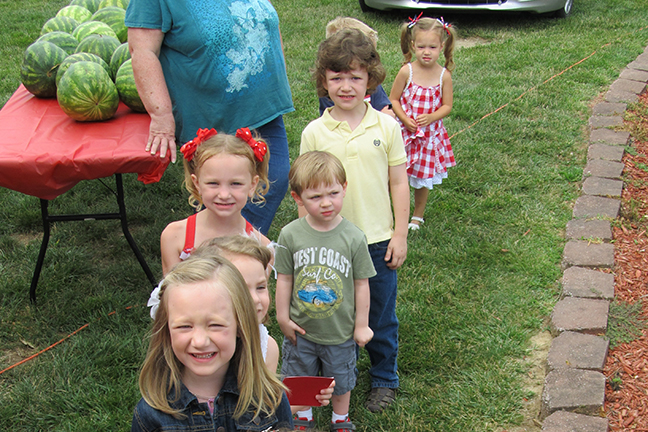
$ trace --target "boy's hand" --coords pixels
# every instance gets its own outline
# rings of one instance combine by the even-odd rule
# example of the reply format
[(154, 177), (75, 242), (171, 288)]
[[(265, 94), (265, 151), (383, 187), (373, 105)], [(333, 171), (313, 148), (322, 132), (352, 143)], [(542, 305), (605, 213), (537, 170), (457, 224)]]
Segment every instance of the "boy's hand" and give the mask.
[(390, 241), (388, 245), (386, 254), (384, 260), (386, 261), (389, 268), (394, 270), (399, 268), (404, 262), (406, 258), (407, 254), (407, 241), (406, 237), (394, 235)]
[(320, 406), (325, 406), (329, 405), (334, 390), (335, 384), (335, 380), (333, 380), (329, 386), (327, 388), (320, 390), (320, 394), (315, 396), (316, 400), (322, 405)]
[(280, 328), (285, 337), (289, 339), (293, 345), (296, 345), (296, 336), (295, 331), (303, 335), (307, 332), (293, 321), (289, 319), (287, 322), (283, 322), (279, 321)]
[(363, 327), (357, 327), (354, 331), (354, 339), (356, 343), (357, 343), (359, 347), (364, 347), (373, 337), (373, 332), (369, 326), (365, 326)]

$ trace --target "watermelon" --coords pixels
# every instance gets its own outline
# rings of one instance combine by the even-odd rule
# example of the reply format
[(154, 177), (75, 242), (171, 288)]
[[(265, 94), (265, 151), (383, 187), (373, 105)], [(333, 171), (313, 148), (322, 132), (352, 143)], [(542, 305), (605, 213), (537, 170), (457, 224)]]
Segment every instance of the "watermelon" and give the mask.
[(127, 60), (131, 58), (129, 50), (128, 44), (129, 43), (125, 42), (118, 47), (114, 52), (111, 58), (110, 65), (112, 76), (115, 77), (118, 71), (120, 66)]
[(110, 77), (103, 67), (97, 63), (81, 61), (71, 65), (61, 79), (57, 91), (58, 102), (62, 110), (69, 116), (78, 121), (98, 121), (110, 119), (117, 110), (119, 102), (118, 92)]
[(67, 56), (67, 52), (50, 42), (44, 41), (37, 41), (28, 47), (25, 51), (21, 68), (21, 80), (26, 89), (36, 96), (44, 98), (56, 96), (56, 74), (59, 66)]
[(51, 32), (56, 31), (60, 31), (72, 34), (74, 30), (78, 27), (79, 23), (74, 19), (69, 17), (63, 16), (58, 16), (50, 19), (45, 23), (41, 30), (41, 35)]
[(126, 60), (118, 70), (115, 80), (115, 84), (120, 98), (122, 102), (134, 111), (139, 112), (147, 112), (136, 88), (131, 59)]
[(101, 0), (72, 0), (69, 5), (77, 5), (82, 6), (89, 10), (92, 14), (98, 10), (99, 4)]
[(75, 19), (78, 23), (82, 23), (87, 21), (91, 18), (92, 14), (88, 9), (82, 6), (74, 5), (69, 5), (60, 9), (56, 15), (57, 16), (66, 16)]
[(111, 70), (107, 63), (98, 56), (92, 53), (80, 52), (81, 53), (76, 53), (69, 56), (61, 63), (58, 69), (56, 76), (56, 81), (57, 87), (59, 83), (61, 78), (71, 65), (77, 62), (82, 61), (87, 61), (94, 62), (99, 64), (110, 74)]
[(114, 52), (120, 45), (119, 40), (111, 36), (100, 34), (93, 34), (88, 36), (79, 43), (76, 52), (86, 52), (95, 54), (102, 58), (108, 65)]
[(115, 32), (106, 24), (102, 22), (98, 21), (88, 21), (81, 24), (76, 28), (72, 34), (76, 37), (79, 42), (80, 42), (86, 37), (92, 34), (101, 34), (111, 36), (117, 38)]
[(39, 37), (36, 41), (47, 41), (52, 43), (63, 49), (69, 55), (74, 53), (78, 44), (77, 39), (69, 33), (58, 31), (54, 31), (45, 34)]
[(106, 7), (115, 6), (124, 9), (128, 8), (129, 0), (101, 0), (101, 1), (98, 8), (99, 10)]
[(121, 8), (113, 6), (106, 7), (99, 10), (92, 16), (92, 20), (103, 22), (109, 26), (115, 33), (120, 42), (124, 43), (127, 39), (128, 29), (125, 24), (125, 10)]

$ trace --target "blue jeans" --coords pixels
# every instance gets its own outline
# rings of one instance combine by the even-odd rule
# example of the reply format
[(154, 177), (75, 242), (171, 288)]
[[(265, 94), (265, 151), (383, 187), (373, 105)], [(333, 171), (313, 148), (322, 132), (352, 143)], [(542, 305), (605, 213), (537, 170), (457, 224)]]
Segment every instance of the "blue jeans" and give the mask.
[(378, 387), (399, 388), (399, 379), (397, 373), (398, 333), (399, 323), (396, 314), (397, 280), (397, 271), (389, 268), (384, 260), (389, 240), (368, 245), (369, 250), (377, 275), (369, 279), (371, 298), (370, 304), (369, 325), (374, 332), (373, 338), (365, 347), (368, 352), (371, 363), (370, 374), (372, 388)]
[(282, 116), (281, 115), (268, 123), (257, 128), (256, 131), (268, 144), (270, 155), (268, 176), (270, 181), (270, 187), (265, 197), (265, 203), (255, 204), (249, 202), (242, 211), (242, 215), (256, 228), (265, 235), (267, 235), (277, 210), (286, 194), (288, 187), (288, 175), (290, 168), (289, 154), (287, 136)]

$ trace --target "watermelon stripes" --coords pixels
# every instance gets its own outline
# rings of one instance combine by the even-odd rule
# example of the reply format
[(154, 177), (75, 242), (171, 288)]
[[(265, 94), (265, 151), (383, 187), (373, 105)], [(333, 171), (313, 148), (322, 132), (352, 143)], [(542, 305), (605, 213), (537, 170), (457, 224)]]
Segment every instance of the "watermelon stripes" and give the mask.
[(106, 70), (99, 64), (92, 62), (80, 61), (70, 66), (59, 82), (57, 93), (58, 102), (63, 111), (72, 118), (79, 121), (98, 121), (110, 119), (118, 109), (119, 99), (117, 90)]

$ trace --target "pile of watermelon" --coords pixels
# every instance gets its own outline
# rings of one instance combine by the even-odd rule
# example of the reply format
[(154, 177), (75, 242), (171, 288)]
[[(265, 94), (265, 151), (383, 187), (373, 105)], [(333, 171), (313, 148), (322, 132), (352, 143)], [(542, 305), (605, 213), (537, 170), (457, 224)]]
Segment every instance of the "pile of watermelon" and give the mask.
[(127, 39), (127, 28), (124, 23), (125, 11), (129, 0), (72, 0), (70, 4), (60, 9), (56, 16), (47, 21), (42, 28), (40, 37), (25, 50), (21, 71), (21, 80), (26, 89), (37, 97), (44, 98), (56, 97), (62, 110), (73, 119), (80, 121), (98, 121), (110, 119), (115, 114), (120, 100), (135, 112), (146, 112), (135, 86)]

